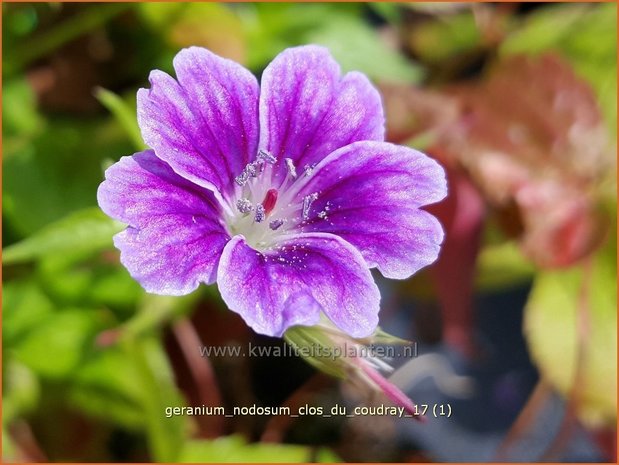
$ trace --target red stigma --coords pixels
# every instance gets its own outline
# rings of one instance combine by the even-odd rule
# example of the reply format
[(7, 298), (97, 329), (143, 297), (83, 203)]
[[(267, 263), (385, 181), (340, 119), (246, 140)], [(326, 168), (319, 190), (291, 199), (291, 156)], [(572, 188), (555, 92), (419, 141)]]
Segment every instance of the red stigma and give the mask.
[(278, 192), (276, 189), (272, 188), (268, 190), (262, 203), (262, 205), (264, 208), (267, 215), (273, 210), (277, 201), (278, 196)]

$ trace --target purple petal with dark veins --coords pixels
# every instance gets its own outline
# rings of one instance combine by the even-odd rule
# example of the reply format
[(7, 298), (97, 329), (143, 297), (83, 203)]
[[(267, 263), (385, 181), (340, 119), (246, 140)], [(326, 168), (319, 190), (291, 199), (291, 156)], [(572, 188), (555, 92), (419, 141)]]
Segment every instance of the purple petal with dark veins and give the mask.
[(98, 203), (106, 214), (129, 225), (128, 229), (114, 236), (114, 243), (121, 252), (121, 261), (131, 274), (148, 292), (167, 295), (184, 295), (196, 289), (200, 282), (209, 284), (215, 281), (218, 260), (229, 236), (221, 221), (220, 207), (212, 192), (190, 182), (178, 175), (151, 151), (137, 153), (131, 157), (124, 157), (106, 171), (106, 179), (100, 186), (98, 192)]
[(313, 233), (282, 237), (275, 250), (262, 253), (251, 248), (242, 236), (236, 236), (227, 244), (221, 257), (217, 280), (222, 297), (230, 309), (241, 315), (247, 324), (259, 333), (274, 336), (281, 336), (286, 329), (294, 325), (312, 325), (317, 323), (321, 310), (342, 330), (354, 337), (364, 337), (372, 333), (377, 326), (380, 294), (360, 253), (344, 240), (330, 234)]
[(297, 196), (298, 201), (310, 193), (318, 193), (316, 200), (312, 203), (308, 220), (301, 226), (304, 232), (327, 232), (340, 236), (359, 249), (370, 267), (377, 267), (386, 278), (403, 279), (435, 261), (438, 255), (443, 237), (442, 227), (436, 218), (418, 207), (438, 202), (446, 196), (447, 190), (444, 171), (438, 163), (421, 153), (409, 148), (382, 142), (368, 142), (355, 143), (334, 152), (319, 164), (300, 190)]
[(356, 141), (367, 140), (384, 140), (384, 118), (380, 95), (363, 74), (354, 71), (341, 78), (339, 66), (326, 48), (311, 45), (287, 49), (276, 57), (265, 70), (262, 76), (260, 100), (260, 147), (279, 158), (279, 169), (274, 176), (281, 178), (288, 173), (283, 158), (290, 158), (301, 173), (304, 166), (317, 163), (334, 150)]
[(139, 123), (145, 143), (153, 149), (158, 157), (165, 161), (180, 175), (204, 187), (218, 191), (226, 198), (234, 186), (233, 180), (256, 154), (258, 138), (258, 111), (259, 89), (257, 81), (250, 72), (235, 62), (222, 58), (203, 48), (193, 47), (180, 51), (173, 60), (178, 81), (162, 71), (153, 71), (150, 76), (151, 89), (139, 89), (137, 99)]

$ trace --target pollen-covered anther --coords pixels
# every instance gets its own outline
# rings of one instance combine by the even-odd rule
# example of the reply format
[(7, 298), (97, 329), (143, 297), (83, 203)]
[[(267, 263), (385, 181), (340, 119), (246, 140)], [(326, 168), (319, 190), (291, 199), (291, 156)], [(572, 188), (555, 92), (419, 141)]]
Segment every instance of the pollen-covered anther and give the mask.
[(302, 211), (302, 215), (304, 220), (305, 220), (309, 219), (309, 215), (311, 206), (314, 201), (318, 198), (318, 193), (313, 193), (308, 195), (307, 195), (303, 198)]
[(292, 178), (296, 178), (297, 176), (296, 168), (292, 159), (290, 158), (285, 158), (284, 160), (289, 174)]
[(255, 209), (255, 213), (254, 220), (257, 223), (261, 223), (266, 218), (266, 214), (265, 209), (262, 204), (258, 204)]
[(268, 152), (262, 149), (260, 149), (257, 156), (259, 160), (263, 160), (271, 164), (275, 164), (277, 160), (275, 156)]
[(310, 165), (305, 165), (303, 169), (304, 171), (304, 175), (307, 177), (309, 177), (312, 173), (316, 165), (314, 164)]
[(249, 175), (247, 171), (243, 170), (239, 175), (235, 177), (235, 183), (241, 187), (242, 187), (246, 185), (249, 178)]
[(284, 220), (282, 219), (276, 219), (271, 221), (270, 220), (269, 226), (271, 230), (276, 230), (280, 228), (284, 223)]
[(264, 162), (261, 160), (257, 160), (252, 162), (247, 165), (246, 166), (244, 170), (248, 175), (250, 177), (254, 177), (254, 178), (261, 174), (264, 168)]
[(236, 204), (237, 208), (241, 213), (246, 214), (250, 213), (254, 208), (254, 207), (250, 200), (245, 198), (242, 198), (237, 200)]

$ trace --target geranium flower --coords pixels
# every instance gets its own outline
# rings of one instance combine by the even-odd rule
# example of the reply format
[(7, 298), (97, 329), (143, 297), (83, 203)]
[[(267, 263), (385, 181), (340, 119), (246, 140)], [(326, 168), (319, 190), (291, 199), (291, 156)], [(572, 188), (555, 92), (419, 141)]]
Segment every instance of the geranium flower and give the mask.
[(138, 90), (138, 120), (145, 143), (152, 149), (122, 159), (108, 169), (98, 192), (98, 203), (106, 214), (129, 225), (113, 239), (121, 254), (121, 262), (148, 293), (183, 296), (200, 285), (217, 282), (223, 301), (258, 333), (280, 337), (292, 325), (315, 325), (323, 311), (337, 327), (354, 337), (369, 336), (377, 327), (380, 296), (369, 269), (376, 267), (387, 278), (403, 279), (436, 260), (444, 234), (437, 220), (419, 207), (441, 200), (446, 194), (444, 171), (435, 161), (412, 149), (384, 142), (384, 118), (379, 94), (364, 75), (354, 71), (341, 77), (340, 68), (326, 49), (313, 45), (284, 50), (264, 71), (260, 85), (248, 69), (196, 46), (180, 51), (173, 61), (177, 79), (157, 70), (150, 73), (151, 88)]

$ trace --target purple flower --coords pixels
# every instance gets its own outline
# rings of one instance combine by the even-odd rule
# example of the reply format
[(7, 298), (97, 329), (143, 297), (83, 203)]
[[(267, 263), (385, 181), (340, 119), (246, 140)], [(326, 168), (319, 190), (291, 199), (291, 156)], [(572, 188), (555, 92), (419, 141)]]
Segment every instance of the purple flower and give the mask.
[(339, 67), (326, 49), (312, 45), (284, 50), (263, 72), (261, 87), (248, 69), (196, 46), (180, 51), (173, 61), (177, 79), (157, 70), (150, 73), (151, 88), (138, 90), (138, 120), (145, 143), (152, 149), (123, 158), (106, 171), (106, 179), (98, 190), (98, 203), (108, 215), (129, 225), (113, 239), (121, 254), (121, 262), (148, 293), (183, 296), (200, 285), (217, 282), (223, 300), (258, 333), (279, 336), (292, 325), (315, 325), (322, 311), (342, 330), (356, 338), (370, 335), (377, 326), (380, 295), (369, 270), (375, 267), (387, 278), (403, 279), (436, 260), (444, 234), (438, 220), (419, 207), (439, 201), (447, 195), (443, 168), (418, 151), (384, 142), (384, 118), (379, 94), (364, 75), (354, 71), (341, 77)]

